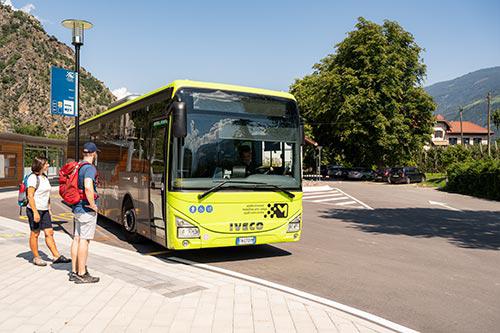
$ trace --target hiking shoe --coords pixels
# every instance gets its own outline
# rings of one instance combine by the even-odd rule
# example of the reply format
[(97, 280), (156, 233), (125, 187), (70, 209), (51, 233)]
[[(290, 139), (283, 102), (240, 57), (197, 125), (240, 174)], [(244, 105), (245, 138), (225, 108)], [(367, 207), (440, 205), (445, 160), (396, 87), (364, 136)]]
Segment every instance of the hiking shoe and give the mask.
[(95, 277), (91, 276), (87, 271), (85, 274), (81, 276), (77, 274), (75, 274), (76, 276), (75, 283), (77, 284), (92, 283), (96, 283), (100, 281), (99, 277)]
[(48, 264), (43, 260), (40, 258), (42, 257), (34, 257), (33, 260), (33, 264), (37, 266), (45, 266)]
[(66, 256), (61, 255), (55, 260), (53, 260), (53, 264), (66, 263), (70, 263), (71, 261), (71, 259), (64, 257)]
[(68, 273), (69, 279), (69, 281), (72, 282), (76, 281), (77, 277), (77, 273), (71, 271)]

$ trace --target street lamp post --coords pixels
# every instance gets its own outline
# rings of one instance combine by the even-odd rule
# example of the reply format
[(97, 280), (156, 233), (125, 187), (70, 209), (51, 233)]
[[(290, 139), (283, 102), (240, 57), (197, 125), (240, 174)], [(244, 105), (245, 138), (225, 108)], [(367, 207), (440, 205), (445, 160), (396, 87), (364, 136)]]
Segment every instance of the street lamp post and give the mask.
[(75, 115), (75, 161), (79, 161), (79, 118), (80, 114), (79, 109), (79, 88), (80, 82), (79, 78), (80, 68), (80, 48), (84, 43), (84, 30), (92, 28), (92, 23), (82, 20), (72, 19), (68, 19), (61, 22), (63, 26), (67, 28), (72, 29), (72, 43), (75, 47), (75, 69), (77, 80), (75, 95), (76, 114)]

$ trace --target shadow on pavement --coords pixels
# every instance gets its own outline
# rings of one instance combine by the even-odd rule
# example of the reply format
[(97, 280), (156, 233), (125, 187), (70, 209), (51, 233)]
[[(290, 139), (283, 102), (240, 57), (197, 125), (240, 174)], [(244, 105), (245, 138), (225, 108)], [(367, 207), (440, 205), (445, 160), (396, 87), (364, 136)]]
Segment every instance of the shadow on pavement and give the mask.
[(270, 245), (263, 245), (235, 247), (216, 248), (193, 250), (182, 250), (178, 251), (170, 250), (150, 240), (143, 238), (136, 242), (128, 242), (124, 234), (122, 227), (116, 223), (100, 216), (98, 220), (98, 225), (115, 236), (121, 241), (126, 242), (133, 246), (136, 251), (143, 254), (155, 252), (162, 252), (154, 256), (166, 259), (174, 256), (195, 261), (201, 263), (207, 263), (224, 262), (273, 257), (286, 256), (292, 253)]
[(353, 227), (362, 231), (372, 233), (403, 235), (426, 238), (435, 237), (447, 238), (449, 242), (463, 248), (495, 250), (500, 250), (500, 213), (492, 211), (452, 211), (444, 209), (412, 208), (395, 208), (393, 209), (358, 210), (326, 210), (322, 212), (322, 218), (333, 218), (353, 225)]
[(229, 247), (221, 248), (215, 248), (195, 250), (179, 251), (173, 251), (165, 257), (173, 256), (190, 260), (200, 263), (210, 263), (225, 262), (240, 261), (273, 257), (279, 257), (291, 255), (292, 253), (271, 245), (257, 245), (255, 246)]

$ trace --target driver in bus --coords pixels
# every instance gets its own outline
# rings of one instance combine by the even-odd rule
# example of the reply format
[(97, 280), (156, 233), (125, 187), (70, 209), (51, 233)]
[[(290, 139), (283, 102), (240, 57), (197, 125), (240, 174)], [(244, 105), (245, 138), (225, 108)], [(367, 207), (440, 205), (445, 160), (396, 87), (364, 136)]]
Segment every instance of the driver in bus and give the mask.
[(239, 147), (239, 162), (246, 167), (246, 170), (247, 174), (251, 174), (255, 173), (256, 167), (255, 163), (253, 162), (252, 155), (252, 150), (250, 146), (247, 145), (243, 145)]

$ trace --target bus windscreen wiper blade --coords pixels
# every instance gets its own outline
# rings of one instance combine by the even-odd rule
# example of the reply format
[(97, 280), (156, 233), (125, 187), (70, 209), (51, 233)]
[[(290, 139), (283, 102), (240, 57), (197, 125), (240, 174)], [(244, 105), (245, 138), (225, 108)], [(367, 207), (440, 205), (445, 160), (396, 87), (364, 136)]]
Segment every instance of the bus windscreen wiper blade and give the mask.
[(256, 182), (251, 183), (257, 185), (262, 185), (266, 187), (270, 187), (276, 190), (280, 191), (284, 193), (291, 198), (294, 198), (295, 196), (294, 194), (287, 190), (279, 186), (272, 184), (271, 184)]
[(260, 186), (270, 187), (276, 190), (280, 191), (284, 193), (291, 198), (295, 198), (295, 195), (287, 190), (280, 187), (276, 185), (259, 182), (241, 181), (230, 180), (226, 180), (221, 182), (203, 193), (198, 195), (198, 199), (202, 199), (208, 195), (209, 194), (219, 190), (221, 188), (226, 184), (244, 184)]
[(226, 184), (243, 183), (249, 183), (244, 181), (243, 181), (225, 180), (227, 181), (223, 181), (209, 189), (203, 193), (198, 195), (198, 199), (202, 199), (205, 197), (209, 194), (219, 190), (221, 188)]

